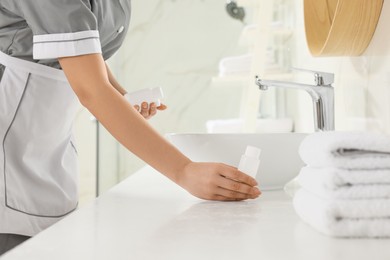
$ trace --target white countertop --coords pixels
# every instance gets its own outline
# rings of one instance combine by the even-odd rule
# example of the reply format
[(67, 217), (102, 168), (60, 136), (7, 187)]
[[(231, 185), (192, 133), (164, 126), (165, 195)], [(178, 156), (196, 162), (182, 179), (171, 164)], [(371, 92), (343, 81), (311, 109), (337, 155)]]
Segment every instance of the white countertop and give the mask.
[(390, 260), (390, 240), (342, 239), (334, 239), (323, 235), (301, 222), (294, 212), (290, 198), (282, 191), (264, 192), (262, 196), (255, 200), (240, 202), (219, 202), (203, 201), (193, 197), (150, 167), (145, 167), (90, 204), (76, 211), (66, 218), (10, 252), (0, 259), (37, 259), (41, 260), (78, 259), (88, 260), (109, 259), (167, 259), (171, 260), (178, 259), (215, 260), (219, 259), (310, 260), (331, 260), (336, 259), (349, 260)]

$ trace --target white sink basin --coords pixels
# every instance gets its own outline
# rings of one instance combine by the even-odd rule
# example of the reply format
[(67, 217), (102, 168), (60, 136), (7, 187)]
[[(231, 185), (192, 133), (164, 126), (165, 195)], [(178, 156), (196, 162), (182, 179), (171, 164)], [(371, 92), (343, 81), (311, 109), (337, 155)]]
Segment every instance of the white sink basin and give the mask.
[(255, 146), (261, 149), (260, 166), (256, 178), (259, 183), (261, 190), (268, 190), (283, 189), (284, 185), (298, 175), (299, 171), (303, 164), (298, 154), (298, 149), (302, 139), (308, 134), (298, 133), (273, 133), (271, 134), (168, 134), (167, 137), (176, 147), (193, 161), (204, 162), (220, 162), (237, 167), (239, 163), (241, 156), (245, 151), (247, 145)]

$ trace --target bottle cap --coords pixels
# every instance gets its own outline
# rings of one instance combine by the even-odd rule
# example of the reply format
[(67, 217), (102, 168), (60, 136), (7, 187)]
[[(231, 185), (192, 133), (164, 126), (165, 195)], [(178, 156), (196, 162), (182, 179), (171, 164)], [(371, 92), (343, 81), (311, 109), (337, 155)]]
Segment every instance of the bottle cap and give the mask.
[(258, 148), (253, 146), (247, 146), (246, 148), (245, 155), (249, 157), (257, 158), (258, 159), (260, 157), (261, 149)]

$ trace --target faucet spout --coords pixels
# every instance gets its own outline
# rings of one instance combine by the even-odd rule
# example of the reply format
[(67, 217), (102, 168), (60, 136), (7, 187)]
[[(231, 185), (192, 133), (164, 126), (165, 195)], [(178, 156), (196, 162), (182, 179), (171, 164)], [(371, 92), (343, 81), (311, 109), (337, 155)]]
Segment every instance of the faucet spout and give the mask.
[(315, 128), (315, 131), (330, 131), (334, 130), (334, 89), (331, 84), (334, 83), (327, 81), (328, 85), (323, 85), (323, 80), (317, 75), (322, 75), (319, 73), (315, 73), (315, 83), (314, 85), (291, 82), (280, 81), (270, 80), (263, 80), (256, 76), (256, 84), (260, 90), (266, 90), (270, 87), (291, 88), (296, 89), (300, 89), (304, 90), (311, 96), (313, 103), (313, 112)]

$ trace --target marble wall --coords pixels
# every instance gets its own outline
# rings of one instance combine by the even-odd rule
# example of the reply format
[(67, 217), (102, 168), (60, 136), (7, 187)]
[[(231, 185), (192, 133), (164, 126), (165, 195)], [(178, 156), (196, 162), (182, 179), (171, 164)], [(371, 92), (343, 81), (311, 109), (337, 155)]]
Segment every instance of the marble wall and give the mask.
[[(218, 63), (221, 58), (246, 51), (236, 47), (243, 24), (230, 18), (225, 11), (225, 0), (179, 0), (149, 0), (147, 3), (143, 1), (133, 1), (133, 13), (131, 27), (123, 47), (117, 54), (113, 61), (114, 70), (120, 81), (129, 92), (147, 87), (162, 86), (166, 97), (164, 101), (170, 107), (166, 112), (162, 113), (150, 122), (162, 132), (196, 132), (205, 131), (204, 123), (206, 118), (218, 118), (238, 113), (239, 106), (237, 98), (229, 92), (211, 87), (211, 79), (218, 74)], [(237, 102), (237, 106), (231, 105)]]

